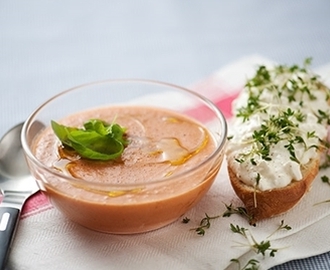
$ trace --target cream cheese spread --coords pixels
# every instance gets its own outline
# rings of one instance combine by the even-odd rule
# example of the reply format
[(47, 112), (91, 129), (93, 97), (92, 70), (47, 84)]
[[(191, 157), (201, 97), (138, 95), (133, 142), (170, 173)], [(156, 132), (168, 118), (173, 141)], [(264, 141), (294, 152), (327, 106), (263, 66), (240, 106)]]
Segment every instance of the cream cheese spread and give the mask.
[(246, 184), (263, 191), (286, 186), (292, 182), (303, 179), (302, 168), (308, 164), (312, 159), (319, 157), (323, 142), (327, 135), (327, 128), (330, 118), (330, 110), (329, 106), (330, 90), (323, 84), (316, 75), (307, 70), (308, 59), (303, 67), (293, 66), (276, 66), (272, 68), (260, 66), (254, 77), (248, 80), (243, 90), (233, 104), (233, 117), (229, 132), (229, 140), (226, 152), (228, 165), (235, 172), (237, 177)]

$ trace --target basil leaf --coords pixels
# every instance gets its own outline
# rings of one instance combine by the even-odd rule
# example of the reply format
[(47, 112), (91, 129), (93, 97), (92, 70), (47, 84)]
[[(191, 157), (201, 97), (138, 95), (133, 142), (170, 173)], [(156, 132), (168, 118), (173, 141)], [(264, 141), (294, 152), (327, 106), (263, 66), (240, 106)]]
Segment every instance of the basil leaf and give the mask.
[(124, 134), (125, 134), (126, 129), (121, 127), (121, 126), (117, 124), (113, 124), (112, 127), (112, 133), (111, 133), (116, 140), (120, 141), (123, 145), (127, 145), (128, 143), (128, 142), (125, 138)]
[(63, 144), (64, 144), (71, 147), (71, 143), (69, 139), (68, 140), (68, 135), (73, 131), (78, 129), (76, 128), (67, 127), (63, 125), (61, 125), (59, 124), (54, 121), (51, 121), (51, 125), (53, 130), (55, 134), (60, 140)]
[(109, 130), (110, 125), (100, 120), (94, 119), (92, 119), (85, 123), (84, 124), (84, 128), (88, 131), (95, 131), (100, 134), (102, 135), (106, 135), (110, 133), (111, 133), (111, 129)]
[(108, 124), (102, 120), (92, 119), (85, 123), (84, 124), (84, 129), (73, 128), (64, 126), (59, 124), (54, 121), (51, 122), (54, 133), (60, 140), (63, 144), (72, 148), (82, 157), (97, 160), (109, 160), (118, 158), (124, 150), (124, 147), (129, 143), (125, 137), (125, 133), (126, 129), (117, 124)]

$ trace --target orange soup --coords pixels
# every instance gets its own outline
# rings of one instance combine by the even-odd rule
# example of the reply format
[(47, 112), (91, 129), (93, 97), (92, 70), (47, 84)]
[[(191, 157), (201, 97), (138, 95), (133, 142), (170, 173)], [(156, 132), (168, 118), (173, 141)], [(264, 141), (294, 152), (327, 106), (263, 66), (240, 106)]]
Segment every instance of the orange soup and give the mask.
[(91, 119), (100, 119), (109, 123), (114, 122), (126, 128), (126, 135), (129, 142), (119, 159), (107, 161), (98, 161), (81, 158), (76, 154), (64, 149), (51, 128), (47, 128), (40, 133), (34, 141), (33, 150), (37, 158), (45, 165), (52, 168), (58, 173), (44, 175), (42, 188), (56, 206), (72, 220), (91, 229), (104, 232), (125, 234), (144, 232), (162, 227), (176, 220), (195, 205), (209, 189), (213, 182), (222, 162), (222, 155), (210, 159), (217, 147), (214, 139), (205, 127), (191, 119), (172, 111), (149, 107), (130, 106), (120, 107), (113, 106), (80, 112), (62, 119), (53, 119), (64, 125), (74, 127), (82, 127), (83, 123)]

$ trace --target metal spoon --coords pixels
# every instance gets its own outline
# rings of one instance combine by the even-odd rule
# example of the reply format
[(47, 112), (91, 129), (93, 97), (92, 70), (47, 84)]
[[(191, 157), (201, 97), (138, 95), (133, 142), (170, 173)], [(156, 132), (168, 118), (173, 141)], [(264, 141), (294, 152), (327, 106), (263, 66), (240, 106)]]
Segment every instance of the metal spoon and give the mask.
[(24, 156), (21, 141), (21, 130), (24, 123), (20, 123), (7, 132), (0, 141), (0, 187), (3, 198), (0, 207), (0, 269), (4, 269), (12, 242), (15, 234), (22, 208), (27, 198), (38, 191), (39, 189), (34, 178), (30, 173)]

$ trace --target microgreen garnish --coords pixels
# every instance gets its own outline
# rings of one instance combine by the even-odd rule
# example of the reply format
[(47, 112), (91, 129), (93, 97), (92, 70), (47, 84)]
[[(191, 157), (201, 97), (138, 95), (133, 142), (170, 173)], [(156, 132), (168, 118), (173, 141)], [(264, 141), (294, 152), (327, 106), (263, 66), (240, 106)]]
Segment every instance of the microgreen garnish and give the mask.
[[(248, 157), (252, 165), (257, 165), (255, 160), (253, 157), (258, 154), (263, 160), (270, 161), (272, 156), (270, 155), (272, 146), (279, 142), (284, 140), (288, 142), (284, 147), (290, 152), (290, 159), (298, 163), (299, 161), (295, 155), (295, 145), (300, 144), (304, 145), (307, 150), (307, 145), (301, 135), (301, 130), (299, 129), (295, 119), (299, 122), (301, 118), (303, 118), (300, 111), (293, 111), (290, 107), (276, 115), (271, 115), (268, 119), (264, 119), (259, 129), (257, 129), (252, 133), (252, 138), (248, 143), (252, 143), (252, 147), (251, 151), (247, 153), (243, 153), (238, 157), (236, 157), (236, 161), (240, 163), (244, 162)], [(316, 134), (309, 134), (310, 139), (314, 135)]]
[[(235, 157), (235, 160), (240, 163), (248, 161), (253, 165), (257, 165), (256, 156), (266, 161), (270, 161), (272, 158), (271, 153), (272, 147), (280, 141), (287, 141), (285, 148), (289, 152), (291, 160), (295, 162), (300, 163), (295, 150), (297, 145), (303, 145), (307, 151), (311, 147), (318, 148), (318, 144), (308, 145), (308, 140), (316, 138), (320, 140), (315, 133), (303, 134), (299, 127), (300, 123), (307, 121), (306, 108), (310, 110), (308, 101), (316, 100), (317, 96), (315, 91), (321, 90), (324, 93), (328, 102), (330, 98), (330, 89), (320, 82), (319, 77), (309, 72), (308, 68), (311, 64), (311, 58), (306, 58), (302, 67), (295, 65), (290, 66), (282, 65), (278, 65), (273, 68), (268, 68), (265, 66), (259, 66), (254, 77), (248, 80), (245, 86), (247, 93), (247, 100), (246, 105), (236, 108), (236, 117), (241, 118), (244, 123), (257, 114), (262, 120), (260, 128), (254, 130), (251, 138), (244, 141), (243, 143), (251, 144), (250, 150)], [(317, 119), (319, 124), (326, 125), (330, 125), (330, 111), (314, 108), (312, 112)], [(271, 101), (267, 100), (268, 95), (264, 93), (270, 93), (272, 97)]]
[(330, 116), (329, 112), (326, 112), (319, 109), (318, 111), (317, 109), (317, 113), (316, 115), (318, 119), (318, 123), (329, 125), (330, 125)]
[(222, 216), (218, 215), (219, 216), (210, 216), (206, 213), (205, 212), (205, 217), (201, 220), (199, 226), (190, 230), (192, 230), (196, 231), (198, 235), (204, 236), (205, 234), (205, 229), (209, 229), (211, 225), (211, 220), (216, 219)]
[[(279, 100), (284, 97), (286, 98), (289, 103), (296, 101), (303, 107), (303, 96), (307, 96), (309, 100), (315, 100), (316, 98), (312, 91), (312, 87), (320, 88), (320, 83), (317, 79), (319, 77), (308, 73), (308, 68), (311, 63), (311, 58), (305, 59), (303, 67), (300, 67), (296, 65), (290, 66), (280, 65), (276, 66), (272, 69), (267, 69), (267, 67), (262, 65), (257, 70), (255, 76), (248, 80), (245, 86), (248, 90), (249, 96), (246, 107), (242, 107), (238, 110), (237, 117), (242, 117), (244, 121), (248, 120), (251, 115), (257, 113), (267, 113), (266, 109), (268, 106), (262, 101), (261, 96), (262, 92), (266, 89), (270, 91), (276, 92), (276, 99)], [(281, 84), (275, 84), (272, 82), (275, 77), (282, 79), (283, 83)]]
[(268, 238), (269, 238), (277, 232), (281, 230), (291, 230), (292, 228), (291, 226), (287, 225), (284, 224), (284, 220), (281, 220), (280, 224), (274, 232), (267, 237)]
[(249, 229), (243, 228), (245, 227), (241, 227), (238, 225), (233, 225), (231, 222), (230, 227), (232, 232), (240, 234), (246, 238), (247, 237), (246, 232)]
[(330, 180), (328, 176), (327, 175), (323, 175), (321, 178), (322, 182), (325, 183), (329, 184), (330, 186)]
[(240, 263), (239, 259), (232, 259), (229, 261), (237, 263), (238, 266), (238, 270), (258, 270), (259, 268), (259, 264), (260, 262), (258, 260), (254, 259), (250, 259), (245, 265), (241, 267), (241, 263)]
[(324, 149), (323, 150), (324, 153), (322, 162), (320, 166), (320, 169), (325, 169), (329, 167), (330, 167), (330, 142), (326, 140), (320, 140), (320, 144), (322, 145)]
[(51, 125), (55, 135), (59, 138), (63, 145), (74, 149), (81, 157), (96, 160), (111, 160), (119, 158), (128, 142), (125, 136), (126, 129), (117, 124), (113, 123), (109, 124), (101, 120), (93, 119), (85, 123), (83, 128), (69, 127), (59, 124), (55, 121), (51, 121)]
[[(330, 185), (330, 179), (327, 175), (323, 175), (322, 177), (321, 175), (321, 181), (326, 184)], [(330, 198), (329, 200), (325, 200), (314, 204), (315, 205), (313, 206), (318, 205), (325, 203), (330, 203)]]
[[(238, 225), (230, 224), (230, 225), (230, 230), (234, 233), (239, 234), (247, 240), (247, 244), (241, 243), (240, 242), (240, 246), (247, 246), (253, 251), (257, 254), (261, 254), (264, 258), (267, 254), (271, 257), (275, 257), (276, 253), (280, 249), (276, 248), (272, 248), (270, 240), (265, 240), (258, 242), (254, 237), (251, 232), (247, 229)], [(259, 268), (259, 261), (255, 259), (250, 259), (242, 268), (240, 260), (236, 258), (229, 260), (238, 264), (238, 270), (255, 270)], [(291, 230), (290, 226), (284, 224), (284, 220), (281, 220), (280, 224), (274, 232), (267, 237), (267, 239), (277, 232), (281, 230)]]
[(230, 217), (231, 215), (236, 214), (240, 215), (244, 217), (250, 222), (250, 221), (252, 218), (253, 217), (249, 216), (245, 207), (235, 207), (231, 204), (228, 204), (230, 205), (225, 204), (226, 210), (223, 214), (222, 217)]
[(186, 224), (190, 222), (190, 219), (188, 217), (184, 217), (182, 221), (182, 223), (185, 223)]
[(261, 178), (260, 174), (258, 172), (257, 175), (255, 179), (255, 183), (253, 188), (254, 188), (253, 196), (254, 200), (254, 207), (257, 208), (257, 191)]
[(241, 235), (248, 241), (248, 245), (255, 253), (264, 255), (265, 257), (267, 254), (266, 255), (267, 251), (270, 257), (274, 257), (276, 252), (279, 250), (276, 248), (272, 248), (269, 240), (265, 240), (258, 242), (249, 231), (249, 230), (245, 228), (238, 225), (236, 225), (230, 224), (230, 228), (233, 233), (236, 233)]

